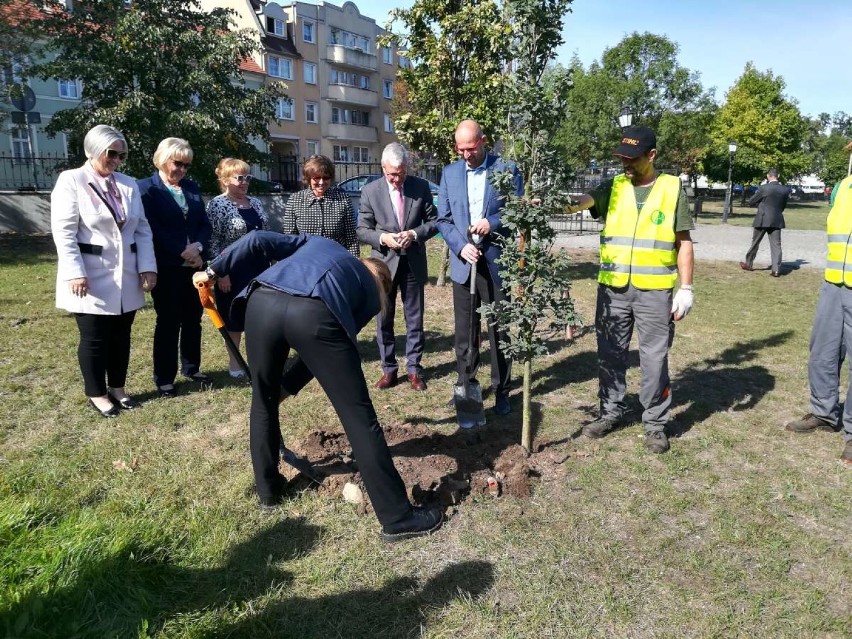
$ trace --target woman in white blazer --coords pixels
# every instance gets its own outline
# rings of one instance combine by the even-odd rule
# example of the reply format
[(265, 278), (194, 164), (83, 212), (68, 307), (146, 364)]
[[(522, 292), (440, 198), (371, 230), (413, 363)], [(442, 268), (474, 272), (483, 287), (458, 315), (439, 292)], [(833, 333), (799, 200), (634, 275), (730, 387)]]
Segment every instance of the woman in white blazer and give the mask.
[(78, 358), (89, 404), (104, 417), (116, 417), (121, 408), (129, 410), (140, 406), (124, 390), (129, 361), (131, 329), (136, 310), (145, 304), (144, 292), (156, 286), (157, 271), (151, 231), (143, 210), (139, 191), (135, 180), (116, 171), (127, 154), (127, 142), (120, 132), (108, 125), (96, 125), (84, 138), (84, 150), (88, 160), (82, 167), (61, 173), (51, 194), (51, 227), (58, 254), (56, 306), (75, 315), (80, 335)]

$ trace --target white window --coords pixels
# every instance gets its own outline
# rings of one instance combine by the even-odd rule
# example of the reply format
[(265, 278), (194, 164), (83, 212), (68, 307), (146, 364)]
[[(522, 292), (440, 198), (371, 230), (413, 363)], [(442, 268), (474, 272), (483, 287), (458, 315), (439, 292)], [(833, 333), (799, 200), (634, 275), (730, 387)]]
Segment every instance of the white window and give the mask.
[(370, 88), (370, 76), (344, 71), (340, 71), (332, 68), (329, 75), (329, 84), (335, 84), (358, 87), (359, 88), (369, 90)]
[(390, 114), (386, 113), (384, 115), (384, 131), (390, 133), (394, 133), (393, 121)]
[(331, 31), (331, 44), (334, 44), (367, 52), (369, 49), (370, 40), (363, 36), (342, 30), (333, 28)]
[(287, 58), (281, 58), (274, 56), (269, 56), (268, 61), (268, 74), (271, 76), (289, 80), (292, 79), (292, 61)]
[(316, 140), (306, 140), (306, 152), (307, 156), (315, 155), (319, 154), (320, 143)]
[(349, 150), (347, 146), (333, 145), (333, 162), (349, 162)]
[(313, 102), (305, 102), (305, 118), (306, 122), (311, 123), (318, 123), (318, 104)]
[(369, 111), (363, 111), (344, 109), (333, 107), (332, 110), (332, 123), (339, 124), (353, 124), (363, 126), (369, 126)]
[(394, 84), (392, 80), (383, 80), (383, 96), (388, 99), (393, 99), (393, 84)]
[(304, 82), (307, 84), (317, 84), (317, 65), (313, 63), (308, 62), (304, 62), (303, 67)]
[(369, 147), (357, 147), (353, 147), (353, 161), (357, 163), (369, 163)]
[(2, 82), (5, 84), (12, 84), (21, 83), (23, 80), (22, 75), (23, 71), (23, 67), (20, 60), (14, 60), (2, 68)]
[(286, 37), (286, 25), (282, 20), (278, 19), (271, 19), (271, 30), (276, 36)]
[(387, 64), (392, 64), (393, 60), (392, 49), (389, 47), (383, 47), (382, 54), (383, 62)]
[(25, 160), (32, 157), (32, 150), (30, 145), (30, 141), (27, 129), (22, 127), (17, 127), (11, 131), (11, 136), (12, 154), (15, 159), (21, 160)]
[(315, 22), (306, 20), (303, 23), (303, 41), (309, 43), (315, 43)]
[(276, 105), (276, 117), (279, 119), (290, 120), (294, 120), (294, 103), (292, 99), (286, 98), (279, 98)]
[(59, 96), (62, 98), (71, 99), (79, 99), (80, 95), (78, 82), (75, 80), (59, 80), (58, 83)]
[(399, 59), (399, 66), (402, 68), (410, 68), (411, 66), (410, 60), (406, 57), (400, 56)]

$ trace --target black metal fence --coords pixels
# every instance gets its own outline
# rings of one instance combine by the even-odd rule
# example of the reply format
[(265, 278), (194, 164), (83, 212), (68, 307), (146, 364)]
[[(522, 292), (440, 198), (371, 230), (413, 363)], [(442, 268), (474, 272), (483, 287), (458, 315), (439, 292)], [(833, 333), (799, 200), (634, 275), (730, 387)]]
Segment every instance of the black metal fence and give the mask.
[[(284, 192), (293, 192), (305, 187), (302, 182), (302, 166), (304, 158), (297, 156), (273, 155), (269, 168), (270, 181), (281, 183)], [(362, 175), (382, 175), (382, 168), (380, 162), (334, 162), (336, 182), (342, 182), (348, 179)], [(409, 169), (410, 174), (429, 180), (437, 184), (440, 180), (440, 176), (442, 167), (433, 161), (414, 160)]]
[(59, 167), (67, 159), (60, 155), (48, 155), (33, 157), (22, 157), (6, 153), (0, 153), (0, 190), (23, 191), (36, 191), (51, 190), (61, 169)]

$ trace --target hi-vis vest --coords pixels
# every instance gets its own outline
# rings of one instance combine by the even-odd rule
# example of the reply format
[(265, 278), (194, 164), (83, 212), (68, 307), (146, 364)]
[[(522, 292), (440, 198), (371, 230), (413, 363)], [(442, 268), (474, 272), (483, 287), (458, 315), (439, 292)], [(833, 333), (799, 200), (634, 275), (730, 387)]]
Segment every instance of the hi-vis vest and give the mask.
[(852, 232), (852, 176), (847, 176), (840, 184), (837, 191), (834, 204), (827, 218), (827, 239), (828, 243), (827, 262), (825, 272), (825, 280), (831, 283), (852, 287)]
[(670, 289), (674, 287), (677, 276), (677, 260), (674, 225), (678, 199), (682, 186), (679, 177), (664, 174), (660, 174), (650, 191), (640, 213), (637, 207), (633, 186), (628, 177), (621, 175), (615, 177), (604, 227), (601, 232), (600, 245), (600, 269), (598, 279), (600, 283), (615, 287), (625, 287), (629, 282), (639, 289)]

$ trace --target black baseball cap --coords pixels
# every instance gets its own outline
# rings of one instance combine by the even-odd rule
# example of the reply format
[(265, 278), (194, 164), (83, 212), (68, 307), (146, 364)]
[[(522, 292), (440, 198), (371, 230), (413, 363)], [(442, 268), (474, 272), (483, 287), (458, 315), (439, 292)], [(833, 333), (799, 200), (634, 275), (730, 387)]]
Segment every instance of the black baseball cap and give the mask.
[(632, 159), (640, 156), (655, 148), (657, 143), (654, 131), (649, 128), (641, 126), (633, 126), (624, 128), (620, 145), (614, 150), (613, 155)]

